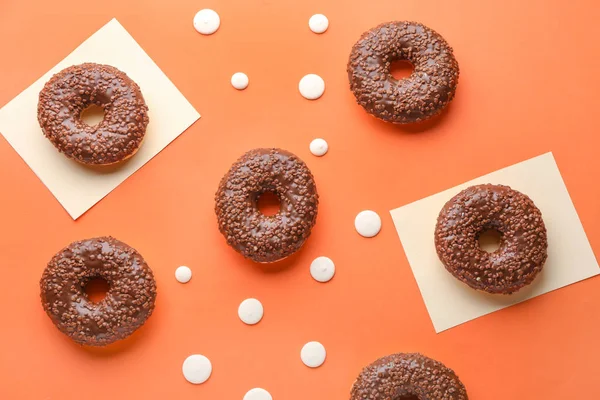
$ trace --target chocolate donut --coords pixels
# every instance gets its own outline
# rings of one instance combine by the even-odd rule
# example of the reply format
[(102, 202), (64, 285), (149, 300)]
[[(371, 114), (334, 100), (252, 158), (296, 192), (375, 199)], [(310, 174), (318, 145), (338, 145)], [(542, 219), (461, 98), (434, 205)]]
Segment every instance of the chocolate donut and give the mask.
[[(87, 165), (109, 165), (125, 160), (137, 152), (143, 140), (149, 120), (147, 107), (139, 87), (123, 72), (111, 66), (91, 63), (87, 63), (66, 68), (54, 75), (45, 85), (39, 95), (38, 110), (38, 120), (44, 134), (58, 150), (70, 158)], [(97, 125), (91, 126), (82, 121), (81, 114), (92, 103), (104, 109), (104, 119)]]
[(350, 400), (467, 400), (468, 398), (465, 387), (453, 371), (437, 361), (416, 353), (412, 354), (398, 353), (381, 358), (364, 368), (353, 385)]
[[(487, 184), (472, 186), (462, 191), (447, 202), (439, 214), (435, 231), (435, 244), (438, 256), (448, 271), (458, 279), (473, 288), (491, 293), (510, 294), (531, 283), (542, 269), (547, 257), (547, 238), (545, 225), (540, 211), (529, 197), (507, 186)], [(480, 248), (478, 240), (480, 235), (489, 230), (495, 230), (501, 234), (500, 246), (496, 251), (489, 253)]]
[[(93, 346), (106, 345), (127, 337), (144, 324), (153, 311), (156, 297), (156, 285), (152, 271), (138, 252), (124, 243), (110, 237), (100, 237), (72, 243), (54, 256), (44, 270), (40, 283), (42, 306), (58, 329), (77, 343)], [(97, 277), (103, 279), (109, 284), (109, 289), (104, 299), (97, 303), (92, 302), (85, 292), (86, 284)]]
[[(309, 236), (316, 220), (318, 204), (318, 198), (314, 178), (305, 163), (292, 153), (279, 149), (256, 149), (248, 152), (236, 161), (221, 181), (217, 192), (215, 209), (220, 230), (225, 237), (228, 244), (245, 257), (257, 262), (274, 262), (287, 257), (298, 250)], [(280, 210), (275, 216), (265, 216), (258, 208), (258, 199), (264, 192), (273, 192), (280, 201)]]
[[(401, 124), (420, 122), (439, 114), (450, 102), (454, 97), (459, 75), (459, 68), (452, 49), (440, 34), (419, 23), (402, 21), (382, 24), (364, 33), (351, 51), (347, 68), (351, 89), (360, 105), (368, 112), (381, 120)], [(393, 77), (390, 71), (392, 63), (401, 60), (409, 61), (415, 68), (410, 77), (398, 80)]]

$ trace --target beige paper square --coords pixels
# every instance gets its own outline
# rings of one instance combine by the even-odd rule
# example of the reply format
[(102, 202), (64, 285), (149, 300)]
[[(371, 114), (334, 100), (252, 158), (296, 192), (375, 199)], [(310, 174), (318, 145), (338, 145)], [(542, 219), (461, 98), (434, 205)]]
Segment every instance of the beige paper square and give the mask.
[[(497, 171), (450, 189), (391, 211), (393, 220), (436, 332), (440, 332), (484, 315), (596, 275), (600, 272), (598, 264), (552, 154), (548, 153)], [(548, 233), (548, 258), (543, 270), (531, 285), (510, 296), (488, 294), (474, 290), (453, 277), (438, 259), (434, 245), (434, 233), (437, 216), (446, 202), (463, 189), (469, 186), (482, 183), (505, 184), (528, 195), (541, 210)]]
[[(117, 20), (113, 19), (79, 46), (63, 60), (0, 110), (0, 131), (8, 141), (74, 219), (79, 217), (157, 154), (199, 118), (199, 114)], [(60, 154), (44, 136), (37, 121), (37, 105), (39, 92), (51, 76), (66, 67), (85, 62), (94, 62), (112, 65), (128, 74), (140, 87), (149, 108), (150, 121), (144, 142), (135, 156), (121, 166), (102, 172), (88, 168)]]

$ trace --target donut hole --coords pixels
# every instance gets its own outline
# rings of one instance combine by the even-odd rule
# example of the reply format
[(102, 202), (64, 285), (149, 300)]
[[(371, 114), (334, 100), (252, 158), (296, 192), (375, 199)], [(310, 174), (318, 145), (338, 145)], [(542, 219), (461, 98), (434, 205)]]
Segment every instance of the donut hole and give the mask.
[(410, 61), (404, 60), (396, 60), (391, 63), (390, 68), (390, 73), (394, 79), (399, 80), (407, 78), (411, 76), (414, 70), (414, 65)]
[(393, 400), (421, 400), (419, 396), (416, 394), (414, 394), (414, 391), (409, 389), (409, 390), (404, 389), (403, 391), (401, 388), (400, 393), (395, 394), (397, 395), (393, 397)]
[(80, 117), (83, 122), (87, 125), (93, 127), (97, 125), (104, 120), (105, 113), (104, 108), (95, 104), (91, 104), (81, 112)]
[(488, 253), (493, 253), (498, 250), (501, 246), (502, 237), (502, 233), (498, 230), (491, 228), (493, 229), (487, 229), (480, 233), (478, 239), (479, 247), (484, 251)]
[(273, 216), (279, 213), (281, 207), (281, 203), (279, 197), (275, 193), (270, 191), (266, 191), (258, 196), (257, 203), (258, 210), (265, 216)]
[(88, 298), (92, 303), (98, 303), (102, 301), (106, 297), (110, 287), (109, 283), (101, 277), (95, 277), (90, 280), (84, 285), (84, 291)]

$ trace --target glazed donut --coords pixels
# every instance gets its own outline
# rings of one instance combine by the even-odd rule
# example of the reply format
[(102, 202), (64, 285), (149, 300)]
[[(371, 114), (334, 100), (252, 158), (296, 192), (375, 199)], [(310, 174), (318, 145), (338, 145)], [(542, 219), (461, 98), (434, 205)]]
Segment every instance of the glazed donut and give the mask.
[[(103, 346), (127, 337), (144, 324), (153, 311), (156, 297), (156, 285), (152, 271), (138, 252), (124, 243), (110, 237), (101, 237), (74, 242), (55, 255), (44, 270), (40, 283), (42, 306), (58, 329), (79, 344), (94, 346)], [(102, 278), (108, 283), (109, 289), (104, 299), (97, 303), (92, 302), (85, 292), (86, 284), (96, 278)]]
[[(137, 152), (143, 140), (149, 120), (147, 107), (139, 87), (123, 72), (111, 66), (91, 63), (86, 63), (66, 68), (54, 75), (45, 85), (39, 95), (38, 110), (38, 120), (44, 134), (58, 150), (68, 157), (84, 164), (97, 166), (114, 164), (127, 159)], [(93, 103), (105, 110), (104, 119), (95, 126), (90, 126), (81, 120), (81, 113)]]
[[(400, 124), (420, 122), (439, 114), (450, 102), (454, 97), (459, 75), (459, 68), (452, 49), (440, 35), (428, 27), (416, 22), (390, 22), (378, 26), (364, 33), (351, 51), (347, 68), (351, 89), (360, 105), (369, 113), (384, 121)], [(398, 80), (393, 77), (390, 71), (392, 63), (401, 60), (409, 61), (415, 68), (410, 77)]]
[[(265, 263), (278, 261), (289, 256), (298, 250), (309, 236), (316, 221), (318, 204), (318, 196), (314, 179), (306, 164), (292, 153), (279, 149), (256, 149), (248, 152), (236, 161), (221, 181), (216, 196), (216, 212), (220, 231), (225, 237), (228, 244), (245, 257), (257, 262)], [(265, 216), (258, 208), (258, 199), (264, 192), (272, 192), (278, 197), (280, 204), (279, 213), (273, 216)]]
[[(545, 225), (540, 211), (529, 197), (507, 186), (485, 184), (470, 187), (462, 191), (447, 202), (439, 214), (435, 231), (435, 243), (437, 254), (447, 270), (458, 279), (473, 288), (491, 293), (510, 294), (531, 283), (542, 269), (547, 257), (547, 237)], [(501, 234), (500, 247), (495, 252), (489, 253), (481, 249), (478, 242), (479, 236), (487, 230), (495, 230)]]
[(454, 372), (439, 362), (419, 354), (412, 354), (398, 353), (381, 358), (364, 368), (353, 385), (351, 392), (350, 400), (399, 400), (403, 399), (428, 400), (468, 400), (466, 389)]

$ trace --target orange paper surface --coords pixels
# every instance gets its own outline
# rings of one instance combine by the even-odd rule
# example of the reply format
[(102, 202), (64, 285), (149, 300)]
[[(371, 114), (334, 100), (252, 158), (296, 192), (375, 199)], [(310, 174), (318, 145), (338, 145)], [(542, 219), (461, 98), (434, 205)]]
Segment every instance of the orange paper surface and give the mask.
[[(598, 94), (600, 90), (600, 4), (592, 0), (463, 0), (341, 1), (327, 0), (106, 0), (96, 3), (67, 0), (0, 0), (0, 106), (6, 105), (111, 19), (115, 17), (203, 117), (75, 222), (11, 146), (0, 136), (0, 305), (0, 399), (48, 400), (163, 399), (241, 400), (250, 387), (264, 387), (278, 400), (349, 400), (350, 387), (363, 366), (386, 353), (417, 351), (442, 361), (457, 372), (473, 400), (527, 400), (598, 399), (600, 278), (592, 278), (503, 309), (437, 335), (388, 211), (494, 171), (552, 151), (593, 250), (600, 250), (600, 167), (598, 129)], [(104, 350), (80, 348), (55, 329), (39, 301), (39, 278), (50, 257), (73, 240), (105, 234), (113, 235), (138, 249), (155, 273), (158, 286), (157, 308), (149, 322), (128, 340)], [(244, 260), (226, 244), (217, 227), (213, 201), (220, 179), (241, 153), (258, 146), (278, 146), (298, 154), (314, 173), (321, 201), (316, 226), (302, 250), (282, 264), (262, 267)], [(350, 49), (365, 30), (393, 19), (417, 20), (440, 32), (453, 47), (461, 70), (456, 98), (442, 117), (417, 127), (390, 126), (367, 115), (350, 93), (346, 69)], [(185, 357), (201, 352), (213, 361), (214, 373), (204, 385), (187, 384), (180, 370)], [(378, 236), (365, 240), (354, 231), (354, 217), (365, 208), (377, 211), (384, 225)], [(221, 17), (221, 27), (213, 36), (202, 36), (193, 29), (192, 19), (200, 8), (213, 8)], [(259, 298), (265, 308), (264, 319), (255, 326), (246, 326), (236, 317), (239, 304), (247, 297)], [(324, 96), (308, 102), (297, 93), (299, 80), (309, 72), (321, 75), (327, 84)], [(312, 371), (300, 362), (301, 346), (316, 339), (328, 350), (325, 365)], [(311, 261), (321, 255), (333, 259), (337, 273), (330, 283), (318, 283), (308, 274)], [(315, 13), (324, 13), (330, 20), (329, 30), (320, 36), (309, 31), (308, 20)], [(327, 140), (331, 149), (323, 158), (312, 157), (307, 146), (317, 136)], [(239, 92), (230, 85), (231, 74), (240, 71), (250, 76), (249, 88)], [(180, 264), (193, 268), (193, 279), (183, 286), (174, 279), (174, 271)]]

